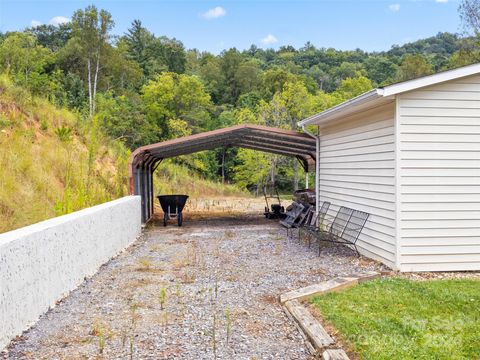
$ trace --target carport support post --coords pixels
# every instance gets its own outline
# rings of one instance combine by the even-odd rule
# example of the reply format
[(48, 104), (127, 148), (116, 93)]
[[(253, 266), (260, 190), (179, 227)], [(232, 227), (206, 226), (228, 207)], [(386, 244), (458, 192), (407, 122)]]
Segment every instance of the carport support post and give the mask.
[(305, 128), (305, 124), (301, 127), (303, 131), (310, 136), (315, 139), (316, 143), (315, 167), (315, 213), (317, 220), (320, 206), (320, 174), (319, 176), (320, 168), (320, 131), (317, 127), (317, 135), (315, 135)]
[(318, 220), (318, 216), (320, 205), (320, 173), (319, 175), (320, 169), (320, 135), (318, 131), (316, 138), (315, 136), (316, 141), (316, 145), (315, 178), (315, 211), (316, 217)]
[(153, 175), (155, 163), (154, 161), (150, 166), (149, 177), (150, 183), (149, 194), (150, 200), (151, 198), (150, 205), (150, 215), (152, 216), (154, 212), (154, 203), (155, 199), (154, 199), (153, 180)]

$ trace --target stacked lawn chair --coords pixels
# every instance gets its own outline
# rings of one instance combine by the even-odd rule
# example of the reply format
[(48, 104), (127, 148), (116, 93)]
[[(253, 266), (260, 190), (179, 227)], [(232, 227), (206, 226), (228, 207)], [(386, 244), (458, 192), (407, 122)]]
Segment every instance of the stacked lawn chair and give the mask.
[(291, 236), (290, 235), (293, 229), (298, 228), (303, 225), (307, 215), (311, 207), (310, 205), (304, 205), (298, 202), (292, 202), (291, 209), (286, 212), (286, 217), (279, 223), (287, 229), (287, 236)]

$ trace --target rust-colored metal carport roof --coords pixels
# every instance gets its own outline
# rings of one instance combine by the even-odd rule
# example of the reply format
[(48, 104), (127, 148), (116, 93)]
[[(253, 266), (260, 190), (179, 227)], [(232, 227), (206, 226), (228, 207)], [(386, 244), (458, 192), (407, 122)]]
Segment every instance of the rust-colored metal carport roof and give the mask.
[(164, 159), (206, 150), (211, 150), (221, 147), (240, 147), (294, 157), (300, 160), (306, 171), (313, 170), (315, 166), (315, 158), (316, 144), (315, 139), (306, 134), (288, 130), (257, 125), (243, 124), (166, 141), (140, 147), (133, 152), (129, 163), (130, 189), (131, 194), (137, 194), (142, 196), (142, 220), (147, 220), (153, 212), (153, 182), (152, 175), (158, 163)]

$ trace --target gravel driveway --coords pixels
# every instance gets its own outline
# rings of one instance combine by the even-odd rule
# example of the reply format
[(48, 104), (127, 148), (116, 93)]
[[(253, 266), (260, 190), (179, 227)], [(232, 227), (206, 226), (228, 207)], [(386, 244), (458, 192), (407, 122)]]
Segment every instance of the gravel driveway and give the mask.
[(186, 220), (182, 228), (171, 225), (165, 228), (156, 223), (146, 229), (143, 236), (125, 252), (102, 267), (98, 273), (41, 318), (35, 326), (14, 342), (2, 356), (7, 359), (208, 359), (311, 359), (303, 338), (292, 322), (284, 313), (277, 300), (280, 293), (342, 275), (381, 269), (379, 265), (366, 259), (353, 256), (351, 251), (340, 248), (326, 248), (321, 255), (296, 239), (287, 239), (285, 230), (274, 221), (247, 215), (242, 217), (207, 220)]

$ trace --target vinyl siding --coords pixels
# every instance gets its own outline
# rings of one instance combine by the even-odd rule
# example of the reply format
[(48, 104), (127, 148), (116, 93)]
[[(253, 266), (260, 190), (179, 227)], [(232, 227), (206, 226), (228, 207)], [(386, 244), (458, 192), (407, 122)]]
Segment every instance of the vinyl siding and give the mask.
[(403, 94), (397, 98), (399, 166), (400, 229), (399, 266), (402, 271), (480, 270), (480, 76), (477, 75)]
[(342, 205), (371, 213), (357, 244), (361, 253), (381, 261), (391, 267), (395, 268), (395, 146), (394, 123), (394, 101), (390, 104), (366, 111), (344, 119), (332, 126), (320, 128), (320, 201), (330, 201), (331, 205), (328, 216), (333, 217)]

